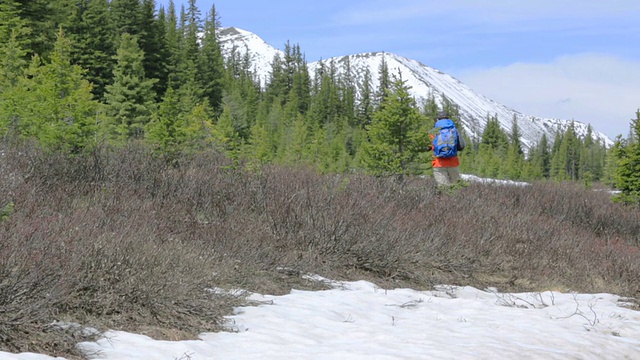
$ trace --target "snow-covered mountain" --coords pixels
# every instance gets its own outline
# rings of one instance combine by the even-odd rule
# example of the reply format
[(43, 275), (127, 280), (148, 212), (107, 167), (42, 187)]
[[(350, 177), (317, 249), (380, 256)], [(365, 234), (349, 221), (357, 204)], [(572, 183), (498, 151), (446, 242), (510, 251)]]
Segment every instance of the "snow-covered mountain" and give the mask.
[[(370, 71), (373, 89), (377, 89), (378, 83), (377, 75), (382, 61), (386, 62), (390, 74), (395, 75), (400, 74), (410, 87), (412, 96), (420, 103), (433, 95), (438, 105), (444, 96), (459, 107), (462, 125), (471, 137), (480, 138), (489, 116), (497, 116), (502, 129), (509, 134), (515, 117), (522, 136), (521, 140), (525, 148), (531, 148), (545, 133), (550, 141), (554, 140), (556, 130), (565, 130), (572, 124), (571, 120), (543, 118), (526, 115), (498, 103), (472, 91), (468, 86), (451, 76), (414, 60), (391, 53), (381, 52), (372, 52), (321, 60), (326, 63), (333, 61), (339, 72), (344, 71), (344, 65), (348, 59), (353, 78), (357, 81), (362, 81), (366, 68)], [(224, 56), (230, 56), (233, 50), (243, 55), (248, 53), (254, 68), (263, 84), (268, 78), (272, 60), (276, 54), (285, 55), (282, 51), (271, 46), (255, 34), (238, 28), (229, 27), (220, 29), (220, 42)], [(593, 137), (609, 146), (614, 142), (604, 134), (593, 128)], [(587, 132), (588, 125), (574, 120), (577, 135), (584, 136)], [(321, 62), (313, 62), (308, 64), (312, 77)]]

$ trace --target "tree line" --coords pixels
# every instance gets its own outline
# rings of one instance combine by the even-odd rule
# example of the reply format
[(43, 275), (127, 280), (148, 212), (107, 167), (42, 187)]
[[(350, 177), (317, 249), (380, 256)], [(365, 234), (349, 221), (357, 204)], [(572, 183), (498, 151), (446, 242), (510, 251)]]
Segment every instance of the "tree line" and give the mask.
[[(384, 60), (375, 75), (367, 72), (361, 80), (353, 79), (347, 57), (341, 72), (334, 60), (322, 61), (312, 77), (300, 46), (286, 42), (283, 55), (275, 55), (267, 80), (259, 79), (247, 55), (239, 52), (223, 57), (219, 41), (220, 21), (214, 5), (204, 16), (193, 0), (178, 10), (172, 0), (166, 8), (157, 6), (154, 0), (5, 0), (0, 5), (0, 134), (4, 140), (29, 139), (48, 149), (76, 154), (101, 146), (119, 146), (131, 141), (144, 142), (169, 161), (177, 155), (214, 148), (250, 165), (274, 164), (311, 166), (321, 172), (363, 171), (380, 176), (428, 172), (430, 154), (425, 151), (437, 109), (445, 109), (459, 125), (458, 107), (446, 98), (438, 103), (433, 96), (419, 104), (409, 93), (410, 88), (400, 73), (391, 73)], [(578, 136), (573, 126), (558, 132), (552, 140), (544, 136), (531, 149), (523, 149), (517, 123), (514, 118), (510, 133), (503, 132), (495, 115), (487, 114), (487, 124), (480, 139), (467, 137), (468, 148), (462, 155), (462, 171), (480, 176), (527, 181), (543, 179), (584, 181), (587, 185), (600, 180), (627, 192), (638, 189), (638, 120), (632, 121), (632, 133), (625, 139), (619, 137), (612, 149), (593, 139), (591, 127), (585, 136)], [(374, 75), (380, 84), (375, 90), (372, 85)]]

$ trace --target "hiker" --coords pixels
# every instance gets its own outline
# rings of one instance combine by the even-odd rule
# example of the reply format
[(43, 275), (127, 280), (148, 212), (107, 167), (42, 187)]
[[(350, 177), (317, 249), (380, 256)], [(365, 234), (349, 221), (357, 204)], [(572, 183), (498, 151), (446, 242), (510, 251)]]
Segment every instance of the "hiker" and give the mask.
[(459, 168), (460, 162), (457, 153), (465, 148), (466, 144), (464, 140), (459, 134), (453, 122), (445, 111), (438, 111), (436, 121), (434, 126), (434, 130), (430, 135), (432, 142), (427, 148), (428, 152), (433, 150), (433, 158), (432, 162), (434, 178), (439, 186), (449, 186), (458, 182), (460, 178), (460, 173)]

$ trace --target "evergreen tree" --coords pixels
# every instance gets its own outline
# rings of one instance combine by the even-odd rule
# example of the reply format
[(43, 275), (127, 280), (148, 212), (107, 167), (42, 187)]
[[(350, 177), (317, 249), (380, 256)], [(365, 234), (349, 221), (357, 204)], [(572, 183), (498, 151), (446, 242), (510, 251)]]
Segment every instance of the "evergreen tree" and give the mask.
[(580, 150), (582, 146), (580, 139), (577, 136), (575, 132), (575, 125), (573, 122), (565, 134), (565, 135), (561, 144), (560, 151), (561, 154), (566, 154), (566, 161), (564, 165), (564, 168), (569, 180), (578, 180), (580, 171)]
[(28, 36), (32, 30), (28, 28), (28, 22), (21, 17), (21, 4), (15, 0), (4, 0), (0, 2), (0, 44), (5, 44), (11, 41), (24, 50), (25, 54), (30, 42)]
[(175, 7), (173, 0), (170, 0), (168, 9), (166, 15), (163, 11), (162, 16), (165, 20), (165, 30), (166, 46), (169, 54), (166, 65), (168, 74), (167, 81), (167, 86), (177, 90), (182, 85), (182, 78), (179, 67), (182, 61), (182, 53), (180, 50), (183, 37), (180, 33), (182, 29), (178, 27), (178, 20)]
[(109, 11), (109, 4), (107, 0), (84, 0), (79, 6), (77, 23), (73, 27), (74, 36), (76, 45), (73, 53), (74, 62), (79, 65), (87, 71), (85, 76), (93, 85), (93, 92), (97, 99), (103, 99), (106, 87), (111, 81), (115, 62), (113, 58), (116, 51), (114, 41), (114, 29), (111, 22), (111, 17)]
[(352, 76), (352, 71), (349, 57), (346, 57), (343, 63), (343, 73), (340, 79), (339, 84), (341, 96), (341, 115), (348, 120), (348, 125), (353, 125), (356, 118), (355, 114), (356, 104), (356, 86), (355, 81)]
[(180, 52), (177, 65), (178, 79), (177, 87), (183, 112), (187, 113), (204, 100), (202, 84), (198, 74), (199, 56), (200, 51), (198, 41), (198, 35), (202, 28), (200, 13), (195, 4), (195, 0), (189, 0), (189, 5), (186, 11), (183, 6), (181, 11), (180, 24), (180, 28), (183, 35), (180, 41)]
[(18, 38), (18, 31), (12, 29), (12, 33), (7, 42), (0, 43), (0, 96), (6, 91), (18, 85), (19, 80), (22, 76), (26, 67), (27, 63), (25, 59), (26, 50), (21, 47)]
[(142, 16), (142, 6), (140, 0), (110, 0), (110, 7), (114, 28), (116, 32), (116, 39), (120, 41), (122, 34), (126, 33), (135, 36), (139, 39), (143, 35)]
[(501, 128), (498, 120), (496, 116), (488, 118), (488, 119), (483, 132), (481, 140), (481, 144), (487, 145), (489, 148), (502, 153), (506, 153), (509, 145), (509, 141), (508, 137)]
[(416, 107), (415, 101), (409, 94), (409, 88), (404, 80), (399, 75), (392, 84), (392, 88), (384, 98), (379, 110), (374, 115), (372, 124), (367, 128), (370, 141), (363, 144), (362, 160), (365, 167), (372, 173), (376, 175), (384, 175), (405, 174), (409, 173), (410, 165), (424, 150), (429, 141), (426, 128), (426, 121), (420, 114)]
[(109, 115), (113, 118), (112, 131), (116, 137), (122, 140), (133, 138), (142, 138), (144, 134), (144, 128), (149, 121), (154, 108), (155, 98), (152, 88), (157, 79), (146, 79), (143, 64), (143, 54), (137, 43), (137, 38), (125, 32), (121, 37), (120, 44), (116, 57), (117, 63), (114, 69), (114, 84), (107, 86), (105, 97), (108, 104), (107, 108)]
[(15, 0), (19, 5), (20, 17), (25, 20), (24, 25), (30, 29), (30, 37), (29, 42), (30, 48), (24, 50), (29, 50), (31, 54), (38, 54), (41, 58), (48, 59), (49, 54), (52, 50), (57, 38), (57, 33), (61, 26), (64, 29), (69, 29), (76, 7), (75, 0)]
[(516, 116), (514, 114), (512, 125), (512, 130), (509, 139), (509, 146), (507, 156), (505, 163), (505, 170), (504, 172), (507, 178), (514, 180), (522, 179), (524, 163), (524, 156), (520, 139), (521, 135), (519, 129)]
[(358, 86), (360, 91), (356, 106), (356, 126), (361, 129), (364, 129), (371, 124), (373, 111), (374, 111), (374, 104), (371, 73), (368, 67), (365, 70), (362, 81)]
[(509, 142), (514, 148), (516, 153), (520, 155), (524, 154), (522, 147), (521, 140), (521, 135), (516, 115), (514, 115), (512, 120), (512, 124), (511, 133), (509, 138)]
[(198, 64), (198, 59), (200, 51), (198, 41), (198, 34), (202, 33), (202, 24), (201, 13), (196, 4), (196, 0), (189, 0), (187, 10), (184, 14), (182, 20), (184, 25), (182, 27), (184, 38), (183, 44), (184, 59), (194, 65)]
[(616, 160), (616, 171), (614, 177), (614, 186), (622, 192), (616, 196), (615, 200), (630, 204), (640, 206), (640, 142), (633, 139), (640, 139), (640, 108), (636, 113), (636, 118), (631, 121), (632, 134), (625, 140), (618, 138), (612, 150)]
[(139, 45), (144, 54), (143, 65), (147, 79), (155, 79), (159, 80), (153, 85), (153, 90), (159, 100), (166, 90), (168, 81), (168, 65), (169, 51), (165, 36), (165, 25), (156, 14), (156, 5), (155, 0), (143, 0), (141, 8)]
[(381, 62), (378, 69), (378, 86), (376, 96), (376, 101), (375, 105), (376, 107), (380, 106), (391, 89), (392, 84), (390, 75), (388, 65), (386, 61), (385, 55), (383, 52)]
[(186, 114), (182, 113), (179, 104), (179, 99), (172, 88), (169, 88), (166, 93), (157, 113), (155, 113), (151, 121), (147, 124), (145, 139), (156, 147), (161, 153), (166, 155), (168, 160), (174, 160), (178, 154), (185, 152), (189, 152), (200, 149), (212, 141), (215, 131), (208, 113), (210, 112), (206, 103), (195, 106), (190, 113)]
[(13, 29), (11, 38), (5, 43), (0, 43), (0, 136), (4, 136), (12, 130), (17, 130), (20, 110), (24, 108), (25, 90), (22, 83), (27, 62), (24, 58), (27, 51), (20, 47), (20, 43), (17, 38), (17, 30)]
[(579, 178), (589, 185), (593, 181), (598, 180), (603, 176), (604, 160), (605, 162), (604, 150), (593, 140), (593, 131), (591, 125), (588, 125), (587, 132), (583, 141), (579, 157)]
[(203, 95), (208, 101), (215, 111), (219, 110), (222, 99), (224, 88), (224, 74), (225, 76), (224, 61), (218, 40), (217, 29), (221, 26), (215, 8), (213, 4), (211, 10), (207, 16), (204, 25), (204, 32), (202, 38), (201, 54), (199, 60), (199, 68), (200, 78), (202, 79)]
[(529, 160), (530, 170), (529, 178), (534, 179), (549, 178), (550, 174), (550, 169), (551, 157), (547, 135), (544, 133), (538, 142), (535, 147), (530, 150)]
[(309, 117), (310, 123), (314, 126), (324, 127), (329, 124), (338, 121), (341, 107), (337, 71), (335, 62), (333, 59), (329, 61), (328, 68), (323, 62), (319, 67), (314, 80), (313, 90), (311, 98), (311, 105)]
[(166, 92), (162, 102), (160, 103), (158, 111), (154, 114), (151, 120), (146, 126), (145, 140), (157, 147), (163, 153), (174, 155), (180, 150), (179, 146), (181, 135), (180, 121), (179, 120), (181, 114), (178, 104), (178, 98), (175, 94), (174, 90), (170, 88)]
[(51, 56), (51, 61), (43, 64), (36, 55), (24, 77), (20, 79), (18, 86), (21, 98), (13, 98), (14, 103), (18, 105), (13, 109), (20, 135), (29, 138), (35, 138), (45, 147), (76, 152), (92, 144), (95, 137), (98, 103), (92, 100), (91, 84), (83, 78), (83, 71), (79, 66), (71, 64), (71, 43), (60, 29)]
[(273, 161), (278, 151), (278, 135), (280, 131), (280, 120), (283, 110), (279, 102), (273, 102), (270, 106), (266, 117), (258, 117), (258, 120), (251, 130), (251, 134), (248, 151), (249, 157), (259, 165), (269, 163)]
[(423, 105), (423, 115), (428, 118), (431, 119), (436, 119), (438, 110), (438, 105), (435, 99), (433, 92), (430, 92), (429, 96), (428, 97), (425, 101)]
[(292, 87), (291, 92), (295, 93), (297, 100), (299, 113), (303, 115), (307, 113), (310, 107), (311, 87), (311, 80), (309, 75), (309, 71), (306, 60), (300, 49), (300, 45), (296, 44), (293, 49), (294, 61), (294, 71), (292, 79)]

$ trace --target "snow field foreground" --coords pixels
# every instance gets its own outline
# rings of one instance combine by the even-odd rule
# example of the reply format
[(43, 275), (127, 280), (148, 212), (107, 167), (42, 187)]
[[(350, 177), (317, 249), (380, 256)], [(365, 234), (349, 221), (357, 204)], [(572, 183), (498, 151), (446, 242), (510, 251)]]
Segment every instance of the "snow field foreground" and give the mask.
[[(383, 290), (368, 281), (332, 282), (333, 289), (321, 291), (294, 291), (284, 296), (253, 294), (249, 297), (262, 305), (237, 308), (234, 315), (227, 317), (231, 332), (201, 334), (201, 340), (179, 341), (157, 341), (145, 336), (118, 331), (107, 332), (102, 340), (79, 345), (94, 359), (193, 359), (478, 359), (640, 359), (640, 312), (626, 308), (624, 299), (612, 294), (577, 294), (554, 292), (532, 293), (500, 293), (493, 289), (480, 290), (472, 287), (440, 286), (431, 291), (418, 291), (410, 289)], [(0, 353), (0, 359), (38, 360), (51, 358), (43, 355)]]

